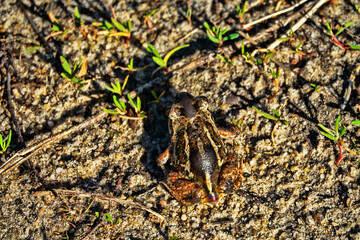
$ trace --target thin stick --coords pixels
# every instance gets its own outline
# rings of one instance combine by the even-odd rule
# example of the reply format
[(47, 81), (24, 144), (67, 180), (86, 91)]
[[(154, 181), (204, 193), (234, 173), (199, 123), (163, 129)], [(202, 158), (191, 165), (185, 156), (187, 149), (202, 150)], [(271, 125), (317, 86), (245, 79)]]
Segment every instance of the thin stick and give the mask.
[(20, 9), (22, 11), (26, 18), (27, 19), (38, 36), (42, 44), (53, 52), (55, 52), (55, 51), (44, 38), (43, 34), (38, 30), (36, 24), (34, 22), (27, 13), (23, 3), (21, 0), (17, 0), (16, 2)]
[[(84, 235), (84, 236), (79, 239), (80, 240), (84, 240), (88, 238), (94, 233), (96, 229), (100, 227), (103, 223), (102, 219), (101, 221), (100, 219), (99, 221), (95, 226), (90, 229), (90, 231), (89, 230), (86, 231), (89, 231), (89, 232)], [(102, 216), (98, 217), (101, 218), (102, 218)]]
[(22, 136), (21, 131), (18, 124), (15, 113), (14, 108), (12, 101), (11, 94), (10, 73), (9, 66), (6, 62), (5, 64), (5, 66), (7, 73), (7, 91), (8, 99), (9, 109), (11, 113), (11, 117), (15, 126), (17, 134), (18, 134), (19, 142), (23, 143), (24, 141)]
[(87, 120), (80, 124), (70, 128), (62, 132), (41, 141), (16, 153), (0, 167), (0, 174), (5, 174), (18, 166), (26, 160), (37, 153), (38, 151), (47, 147), (51, 144), (64, 138), (69, 135), (86, 127), (93, 124), (107, 115), (107, 112), (102, 111), (93, 117)]
[(340, 112), (342, 112), (344, 110), (350, 98), (351, 93), (353, 85), (355, 80), (357, 74), (358, 75), (360, 71), (360, 64), (359, 64), (352, 73), (349, 79), (347, 88), (345, 89), (344, 100), (342, 104), (341, 103)]
[[(96, 200), (94, 201), (103, 202), (108, 202), (110, 201), (115, 202), (119, 204), (133, 207), (144, 210), (152, 214), (157, 217), (163, 221), (165, 221), (165, 217), (164, 217), (160, 214), (150, 209), (139, 203), (133, 201), (121, 199), (116, 197), (109, 196), (105, 194), (96, 194), (84, 192), (75, 191), (71, 190), (57, 189), (53, 189), (56, 193), (65, 195), (69, 196), (84, 197), (93, 198)], [(51, 192), (49, 191), (37, 191), (39, 192), (35, 192), (31, 195), (36, 196), (45, 196), (51, 194)]]
[[(287, 34), (282, 36), (281, 38), (286, 37), (290, 34), (291, 31), (294, 32), (300, 28), (307, 20), (307, 19), (311, 18), (314, 13), (324, 4), (330, 0), (319, 0), (310, 11), (295, 24), (287, 33)], [(278, 45), (284, 41), (282, 41), (278, 39), (267, 47), (268, 50), (272, 50), (278, 46)]]
[(288, 8), (274, 13), (259, 19), (250, 23), (244, 25), (243, 28), (245, 29), (249, 28), (249, 27), (264, 21), (266, 20), (274, 17), (285, 13), (291, 11), (301, 5), (308, 1), (309, 0), (303, 0), (299, 2)]

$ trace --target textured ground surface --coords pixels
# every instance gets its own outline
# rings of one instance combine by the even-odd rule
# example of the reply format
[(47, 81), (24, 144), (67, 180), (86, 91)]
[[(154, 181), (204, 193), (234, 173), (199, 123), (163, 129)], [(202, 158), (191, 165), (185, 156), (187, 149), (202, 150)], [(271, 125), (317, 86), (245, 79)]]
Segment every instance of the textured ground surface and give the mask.
[[(329, 22), (334, 29), (350, 21), (356, 22), (337, 37), (343, 43), (360, 45), (359, 13), (354, 9), (360, 2), (335, 0), (333, 4), (326, 4), (292, 36), (291, 43), (285, 42), (275, 49), (275, 55), (266, 64), (254, 65), (246, 63), (238, 47), (242, 45), (239, 37), (231, 47), (235, 52), (230, 56), (229, 51), (222, 54), (234, 61), (233, 65), (216, 60), (167, 75), (164, 80), (139, 94), (148, 119), (135, 122), (109, 116), (40, 152), (31, 159), (43, 183), (38, 182), (34, 172), (27, 162), (0, 178), (0, 239), (78, 239), (90, 229), (95, 229), (90, 238), (97, 239), (168, 239), (174, 237), (185, 239), (360, 239), (360, 186), (359, 157), (345, 153), (342, 161), (337, 167), (334, 163), (339, 154), (338, 146), (319, 133), (317, 123), (333, 128), (351, 74), (359, 63), (360, 51), (344, 50), (335, 45), (327, 34), (325, 22)], [(100, 112), (105, 104), (113, 100), (103, 84), (123, 80), (127, 73), (115, 66), (126, 66), (132, 57), (136, 68), (149, 65), (148, 69), (132, 73), (125, 91), (135, 90), (151, 80), (156, 66), (144, 48), (149, 41), (163, 54), (182, 44), (189, 43), (190, 47), (180, 51), (169, 59), (170, 71), (203, 57), (212, 56), (218, 47), (207, 38), (203, 25), (204, 20), (235, 31), (241, 31), (235, 5), (243, 5), (242, 1), (203, 1), (55, 1), (24, 1), (26, 11), (44, 36), (51, 33), (48, 14), (51, 10), (69, 32), (66, 39), (56, 36), (48, 41), (49, 47), (27, 52), (27, 48), (40, 45), (39, 39), (15, 1), (4, 1), (0, 7), (0, 26), (1, 46), (10, 50), (18, 78), (12, 72), (12, 95), (18, 121), (27, 146), (80, 123)], [(167, 91), (161, 100), (162, 106), (169, 107), (176, 93), (183, 91), (208, 97), (213, 115), (218, 125), (225, 128), (232, 126), (231, 119), (242, 120), (237, 136), (227, 143), (229, 149), (244, 158), (244, 179), (239, 190), (224, 197), (214, 206), (203, 205), (183, 206), (168, 193), (159, 183), (164, 177), (155, 160), (167, 146), (169, 141), (166, 113), (160, 104), (152, 103), (151, 89), (159, 93)], [(90, 37), (85, 38), (74, 24), (73, 11), (77, 5), (85, 23), (109, 21), (112, 15), (110, 4), (122, 23), (130, 17), (134, 24), (130, 46), (126, 47), (124, 38), (96, 36), (89, 30)], [(88, 60), (88, 74), (84, 79), (95, 79), (79, 90), (74, 83), (64, 87), (67, 83), (61, 76), (60, 56), (64, 56), (72, 63), (82, 55)], [(46, 189), (60, 189), (112, 196), (131, 202), (137, 202), (162, 215), (166, 222), (144, 210), (124, 204), (94, 201), (89, 197), (59, 193), (56, 198)], [(14, 128), (10, 115), (5, 87), (6, 71), (4, 66), (1, 71), (0, 133), (7, 136), (7, 131)], [(342, 122), (347, 126), (353, 119), (359, 119), (359, 78), (356, 78), (349, 102), (342, 114)], [(280, 112), (289, 125), (276, 125), (274, 146), (270, 137), (274, 123), (256, 113), (252, 106), (268, 112), (279, 108), (287, 99), (287, 104)], [(274, 1), (254, 2), (244, 17), (247, 23), (274, 12)], [(283, 34), (288, 27), (272, 32), (258, 41), (256, 46), (247, 44), (246, 52), (265, 47)], [(350, 142), (360, 143), (360, 127), (349, 126), (343, 138), (348, 147), (355, 150)], [(285, 16), (254, 26), (248, 33), (252, 36), (296, 13), (291, 12)], [(154, 28), (153, 33), (144, 25), (142, 13), (157, 8), (161, 9), (151, 18)], [(279, 91), (270, 102), (275, 86), (267, 72), (280, 68)], [(15, 133), (10, 148), (1, 158), (2, 163), (20, 149)], [(302, 61), (293, 51), (299, 43), (303, 43), (299, 51), (303, 52)], [(98, 220), (97, 213), (110, 215), (113, 221)], [(192, 27), (186, 19), (186, 10), (192, 8)], [(311, 83), (322, 86), (319, 92), (314, 91)], [(259, 53), (255, 58), (265, 58)], [(155, 76), (164, 76), (162, 71)]]

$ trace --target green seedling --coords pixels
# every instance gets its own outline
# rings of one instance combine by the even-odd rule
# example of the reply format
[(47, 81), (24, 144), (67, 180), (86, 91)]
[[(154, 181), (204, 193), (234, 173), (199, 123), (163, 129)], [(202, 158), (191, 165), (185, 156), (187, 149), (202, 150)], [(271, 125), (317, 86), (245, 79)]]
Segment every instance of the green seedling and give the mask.
[(236, 10), (239, 20), (242, 25), (244, 24), (244, 18), (243, 18), (246, 11), (247, 5), (248, 5), (247, 1), (246, 1), (241, 9), (240, 6), (236, 6), (237, 8), (237, 10)]
[(246, 63), (248, 63), (253, 66), (256, 61), (256, 60), (252, 55), (251, 57), (250, 53), (245, 50), (244, 41), (242, 42), (241, 51), (242, 57), (244, 58)]
[[(343, 154), (342, 147), (343, 147), (350, 153), (356, 155), (356, 152), (353, 151), (347, 148), (344, 141), (341, 139), (342, 137), (345, 133), (347, 129), (343, 124), (340, 124), (341, 117), (341, 113), (336, 119), (335, 123), (335, 127), (334, 131), (331, 130), (319, 123), (318, 126), (324, 131), (320, 131), (320, 133), (337, 144), (339, 148), (340, 154), (336, 161), (335, 160), (335, 165), (336, 165), (341, 161)], [(351, 122), (351, 125), (360, 125), (360, 120), (355, 120)]]
[(82, 58), (80, 58), (79, 62), (77, 59), (75, 62), (73, 68), (71, 68), (68, 62), (64, 57), (60, 56), (61, 64), (63, 68), (64, 72), (61, 73), (61, 76), (66, 79), (70, 80), (74, 83), (78, 84), (78, 89), (81, 89), (83, 86), (83, 80), (81, 79), (79, 79), (87, 74), (87, 63), (86, 59), (82, 60)]
[(359, 6), (355, 4), (354, 6), (357, 12), (360, 13), (360, 7)]
[(238, 119), (238, 121), (233, 117), (231, 121), (232, 121), (233, 125), (239, 128), (243, 125), (244, 122), (242, 117), (239, 121)]
[(130, 95), (131, 94), (127, 94), (128, 99), (131, 105), (135, 110), (136, 113), (139, 118), (147, 118), (147, 117), (144, 112), (141, 111), (141, 102), (139, 97), (137, 97), (136, 105), (134, 102)]
[(227, 63), (231, 65), (233, 65), (234, 61), (232, 61), (226, 57), (220, 54), (217, 54), (217, 56), (222, 62)]
[(167, 91), (163, 91), (158, 97), (157, 94), (155, 91), (151, 90), (151, 93), (155, 100), (154, 100), (148, 104), (156, 103), (160, 103), (160, 101), (162, 97), (165, 93)]
[(288, 41), (291, 43), (295, 35), (294, 31), (291, 29), (290, 30), (287, 37), (278, 38), (277, 41), (287, 42)]
[(302, 60), (302, 56), (307, 54), (305, 53), (300, 51), (301, 46), (304, 44), (302, 42), (298, 44), (295, 48), (296, 49), (291, 51), (291, 52), (297, 55), (298, 55), (299, 59), (299, 61), (294, 60), (290, 62), (294, 65), (301, 61)]
[(268, 52), (265, 56), (264, 61), (263, 59), (263, 63), (267, 63), (274, 55), (276, 53), (270, 52)]
[(104, 111), (111, 114), (115, 114), (115, 115), (119, 114), (120, 117), (134, 120), (138, 120), (147, 117), (143, 111), (141, 111), (141, 102), (139, 97), (137, 97), (136, 105), (128, 93), (128, 97), (127, 95), (130, 104), (134, 109), (137, 114), (137, 117), (126, 116), (129, 112), (126, 107), (126, 105), (124, 101), (120, 100), (114, 95), (113, 96), (113, 101), (116, 108), (115, 110), (111, 110), (109, 109), (103, 108)]
[[(131, 109), (129, 112), (127, 109), (126, 104), (124, 99), (118, 99), (116, 95), (113, 95), (113, 102), (115, 106), (115, 110), (114, 110), (103, 108), (104, 111), (111, 114), (115, 114), (120, 116), (120, 117), (134, 120), (138, 120), (147, 117), (143, 111), (141, 111), (141, 102), (139, 97), (137, 97), (136, 105), (128, 93), (127, 97), (130, 104), (134, 109), (137, 115), (137, 117), (132, 117), (131, 114), (132, 116)], [(123, 91), (128, 81), (129, 75), (127, 75), (124, 82), (122, 86), (121, 86), (120, 82), (112, 83), (111, 82), (111, 87), (105, 84), (105, 88), (115, 94), (119, 94), (120, 98), (123, 94)]]
[(229, 40), (233, 40), (239, 37), (239, 34), (237, 33), (233, 33), (228, 35), (224, 37), (224, 36), (228, 31), (228, 29), (227, 28), (223, 29), (220, 28), (222, 27), (215, 28), (215, 26), (214, 25), (211, 29), (207, 22), (204, 22), (204, 27), (206, 28), (206, 32), (208, 37), (212, 42), (217, 43), (219, 47), (223, 45), (224, 42)]
[[(105, 31), (101, 31), (97, 34), (103, 34), (107, 36), (108, 37), (121, 36), (126, 37), (126, 45), (128, 45), (130, 40), (132, 27), (132, 23), (130, 19), (122, 24), (115, 19), (116, 18), (111, 18), (112, 24), (109, 22), (105, 21), (104, 23), (98, 22), (93, 22), (92, 24), (93, 26), (102, 28)], [(118, 31), (115, 30), (117, 29)]]
[(321, 90), (321, 86), (319, 85), (318, 85), (311, 83), (310, 86), (314, 88), (314, 92), (319, 92)]
[(162, 97), (165, 93), (165, 91), (161, 92), (162, 93), (158, 96), (156, 92), (152, 90), (151, 89), (151, 93), (154, 98), (154, 100), (147, 104), (150, 104), (155, 103), (159, 104), (162, 109), (166, 112), (166, 108), (164, 106), (161, 102), (161, 99)]
[(49, 12), (49, 17), (52, 24), (51, 26), (51, 30), (55, 32), (57, 32), (64, 31), (64, 27), (63, 26), (59, 21), (54, 15), (52, 11)]
[(74, 14), (76, 24), (77, 24), (81, 26), (85, 25), (84, 24), (83, 20), (82, 20), (79, 12), (78, 7), (75, 7)]
[(360, 50), (360, 46), (358, 45), (354, 45), (350, 44), (349, 46), (346, 46), (338, 40), (337, 36), (347, 28), (354, 24), (354, 22), (348, 22), (344, 24), (344, 25), (339, 28), (335, 34), (333, 33), (331, 25), (327, 22), (326, 21), (327, 33), (330, 37), (331, 35), (331, 42), (332, 40), (335, 44), (336, 45), (345, 50), (352, 49)]
[(150, 17), (154, 15), (159, 9), (153, 9), (155, 10), (147, 11), (143, 14), (144, 21), (145, 23), (151, 31), (153, 31), (153, 27), (152, 23), (150, 19)]
[(134, 68), (133, 63), (133, 58), (131, 58), (130, 61), (129, 65), (126, 67), (124, 67), (118, 66), (114, 68), (120, 68), (121, 70), (125, 70), (130, 72), (134, 72), (145, 69), (149, 66), (147, 66), (140, 68)]
[(62, 35), (63, 38), (65, 38), (67, 33), (68, 33), (68, 29), (67, 31), (60, 22), (55, 16), (51, 10), (48, 15), (50, 20), (52, 24), (51, 23), (51, 27), (52, 33), (45, 37), (45, 40), (47, 40), (52, 37), (59, 35)]
[(277, 93), (279, 88), (279, 82), (278, 80), (280, 76), (280, 69), (276, 70), (272, 70), (271, 68), (270, 72), (273, 82), (275, 86), (275, 90), (273, 94), (268, 100), (269, 102), (273, 100)]
[(157, 50), (154, 46), (149, 43), (148, 42), (146, 50), (149, 52), (152, 57), (153, 61), (159, 66), (158, 70), (157, 68), (154, 73), (160, 69), (164, 68), (167, 73), (169, 72), (167, 65), (167, 63), (170, 57), (177, 51), (183, 48), (191, 46), (188, 44), (182, 45), (175, 48), (170, 51), (162, 58)]
[(287, 100), (286, 99), (284, 103), (278, 110), (274, 109), (273, 110), (274, 115), (272, 115), (268, 113), (262, 111), (253, 106), (252, 108), (258, 113), (264, 117), (269, 119), (275, 121), (275, 124), (271, 133), (271, 137), (273, 145), (275, 146), (275, 143), (274, 134), (276, 126), (280, 123), (286, 126), (288, 122), (287, 120), (283, 119), (281, 119), (280, 112), (283, 107), (287, 104)]
[(116, 19), (112, 18), (111, 19), (113, 24), (118, 31), (119, 29), (119, 32), (112, 33), (108, 36), (125, 36), (126, 38), (126, 45), (128, 45), (130, 40), (132, 27), (132, 23), (130, 19), (122, 24), (117, 21)]
[[(112, 227), (114, 226), (120, 222), (120, 218), (117, 218), (115, 222), (112, 217), (109, 213), (105, 213), (104, 216), (104, 221), (109, 223)], [(97, 212), (96, 211), (98, 217), (99, 216), (101, 215)]]
[(258, 113), (264, 117), (274, 121), (282, 123), (283, 125), (287, 125), (287, 120), (281, 119), (280, 116), (280, 112), (278, 110), (274, 109), (273, 108), (273, 113), (276, 115), (274, 116), (268, 113), (262, 111), (253, 106), (252, 108)]
[(119, 94), (121, 97), (123, 93), (123, 91), (128, 81), (129, 75), (127, 75), (124, 82), (122, 86), (121, 87), (120, 82), (112, 83), (111, 82), (111, 87), (105, 84), (104, 85), (105, 88), (110, 91), (116, 94)]
[(116, 114), (114, 115), (120, 114), (120, 116), (126, 116), (126, 115), (128, 112), (126, 108), (126, 105), (124, 101), (120, 100), (117, 99), (116, 95), (113, 95), (113, 102), (116, 108), (115, 110), (111, 110), (109, 109), (103, 108), (104, 111), (111, 114)]
[(9, 133), (7, 137), (7, 140), (2, 138), (4, 137), (0, 134), (0, 148), (1, 146), (0, 154), (4, 154), (9, 146), (9, 145), (11, 141), (12, 131), (10, 128)]
[(30, 47), (26, 49), (26, 53), (27, 52), (35, 51), (42, 48), (42, 46), (33, 46), (35, 47)]
[(192, 10), (190, 9), (188, 9), (186, 13), (186, 18), (190, 26), (192, 26), (192, 19), (191, 21)]

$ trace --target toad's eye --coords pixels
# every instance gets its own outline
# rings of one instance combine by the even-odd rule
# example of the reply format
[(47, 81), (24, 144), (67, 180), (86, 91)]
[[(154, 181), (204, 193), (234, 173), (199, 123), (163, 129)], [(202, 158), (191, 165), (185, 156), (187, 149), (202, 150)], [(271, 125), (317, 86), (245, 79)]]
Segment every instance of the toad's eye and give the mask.
[(183, 108), (180, 106), (176, 105), (174, 106), (170, 109), (169, 116), (170, 119), (173, 120), (181, 116), (183, 111)]
[(196, 109), (206, 109), (204, 110), (208, 109), (208, 102), (207, 98), (203, 96), (198, 96), (200, 97), (196, 97), (194, 100), (194, 105)]

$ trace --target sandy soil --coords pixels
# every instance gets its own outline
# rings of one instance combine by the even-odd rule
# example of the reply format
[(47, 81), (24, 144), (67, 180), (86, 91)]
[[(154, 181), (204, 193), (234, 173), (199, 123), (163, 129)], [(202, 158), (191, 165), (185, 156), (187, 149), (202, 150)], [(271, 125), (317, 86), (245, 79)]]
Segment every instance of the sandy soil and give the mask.
[[(242, 28), (236, 13), (236, 5), (243, 6), (244, 1), (23, 1), (23, 12), (15, 1), (4, 1), (1, 6), (0, 33), (2, 50), (9, 53), (16, 71), (11, 67), (11, 96), (20, 129), (27, 147), (64, 130), (82, 123), (103, 111), (103, 107), (112, 103), (112, 95), (103, 85), (118, 81), (123, 82), (128, 72), (116, 67), (126, 67), (132, 57), (136, 68), (149, 67), (130, 74), (124, 93), (137, 92), (148, 118), (135, 121), (109, 115), (40, 151), (27, 162), (0, 177), (0, 239), (80, 239), (84, 236), (93, 239), (360, 239), (360, 189), (359, 156), (345, 151), (341, 163), (334, 165), (340, 153), (337, 144), (321, 135), (318, 122), (334, 130), (335, 118), (341, 113), (341, 122), (348, 128), (342, 139), (347, 147), (356, 152), (355, 144), (360, 145), (360, 127), (349, 125), (352, 120), (359, 119), (360, 85), (358, 76), (351, 83), (351, 77), (359, 63), (359, 51), (337, 47), (327, 33), (326, 21), (335, 31), (348, 22), (355, 22), (337, 36), (341, 43), (359, 45), (359, 13), (356, 9), (360, 2), (355, 0), (326, 3), (286, 41), (277, 46), (270, 60), (260, 64), (245, 59), (241, 49), (243, 37), (227, 42), (220, 48), (207, 38), (203, 22), (229, 28), (229, 33), (242, 32), (253, 37), (271, 27), (271, 31), (245, 46), (245, 51), (251, 53), (256, 49), (266, 48), (293, 27), (302, 15), (288, 25), (277, 29), (275, 25), (281, 23), (301, 10), (303, 5), (283, 15), (258, 24), (246, 31)], [(202, 204), (182, 206), (159, 182), (165, 177), (155, 161), (166, 148), (170, 140), (165, 109), (170, 106), (176, 94), (185, 90), (195, 96), (204, 95), (209, 99), (210, 109), (219, 127), (235, 129), (237, 133), (234, 139), (226, 141), (228, 149), (244, 159), (244, 178), (239, 189), (223, 197), (215, 206)], [(7, 152), (1, 156), (0, 164), (25, 147), (16, 134), (5, 87), (7, 68), (2, 64), (1, 78), (0, 133), (7, 136), (9, 130), (13, 129), (13, 139)], [(129, 47), (123, 37), (106, 37), (90, 29), (92, 22), (111, 22), (112, 13), (111, 5), (120, 23), (132, 19), (133, 26)], [(88, 69), (83, 88), (79, 90), (77, 84), (68, 82), (60, 75), (63, 71), (59, 56), (64, 56), (72, 66), (76, 59), (86, 56)], [(168, 63), (170, 74), (160, 71), (152, 75), (157, 67), (146, 49), (147, 43), (153, 44), (162, 56), (172, 49), (183, 44), (191, 45), (173, 54)], [(275, 12), (276, 1), (252, 1), (243, 19), (248, 23)], [(255, 112), (252, 105), (268, 113), (281, 107), (281, 118), (288, 121), (287, 125), (277, 124), (272, 143), (271, 134), (276, 122), (265, 118)], [(58, 35), (50, 38), (45, 43), (40, 39), (51, 34), (50, 11), (68, 31), (67, 36)], [(84, 22), (85, 37), (74, 20), (73, 14), (76, 5)], [(160, 9), (150, 17), (154, 30), (150, 30), (144, 22), (143, 14), (154, 9)], [(280, 71), (278, 93), (269, 71)], [(152, 103), (151, 89), (158, 94), (165, 92), (159, 103)], [(217, 52), (233, 61), (232, 65), (217, 58)], [(343, 111), (339, 110), (348, 92), (351, 96)], [(186, 18), (186, 11), (192, 9), (192, 26)], [(29, 15), (39, 33), (35, 32), (24, 12)], [(259, 52), (253, 58), (264, 60), (266, 53)], [(157, 83), (141, 90), (144, 85), (155, 79)], [(31, 47), (42, 45), (41, 49), (26, 51)], [(3, 53), (1, 63), (9, 63)], [(309, 1), (305, 8), (319, 1)], [(232, 119), (243, 123), (235, 126)], [(321, 87), (318, 92), (311, 84)], [(290, 7), (283, 4), (280, 9)], [(349, 83), (353, 84), (349, 93)]]

